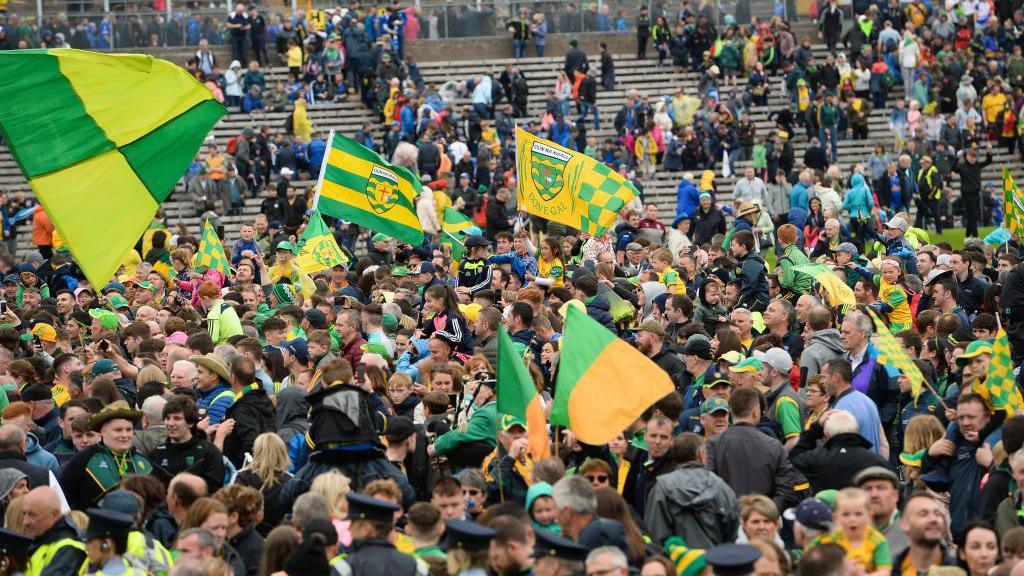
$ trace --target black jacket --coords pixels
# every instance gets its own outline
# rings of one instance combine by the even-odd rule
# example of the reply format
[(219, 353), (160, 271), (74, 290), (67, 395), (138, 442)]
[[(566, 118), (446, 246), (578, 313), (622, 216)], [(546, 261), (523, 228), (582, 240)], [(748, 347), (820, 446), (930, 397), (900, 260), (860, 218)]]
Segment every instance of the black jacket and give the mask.
[(0, 469), (13, 468), (22, 472), (27, 476), (29, 489), (33, 489), (37, 487), (49, 485), (49, 471), (44, 468), (28, 463), (24, 454), (14, 451), (0, 452)]
[(224, 485), (225, 469), (222, 455), (219, 449), (208, 441), (204, 433), (197, 430), (188, 442), (177, 444), (168, 441), (154, 448), (150, 455), (154, 476), (167, 485), (174, 476), (182, 472), (190, 472), (204, 479), (211, 494)]
[(565, 58), (564, 69), (567, 76), (571, 81), (574, 77), (574, 70), (579, 69), (586, 73), (589, 67), (586, 54), (580, 48), (571, 48), (566, 54)]
[(348, 557), (347, 562), (351, 568), (353, 576), (408, 576), (417, 574), (416, 560), (411, 556), (398, 551), (394, 546), (382, 538), (373, 538), (371, 539), (357, 540), (352, 542), (352, 551)]
[(751, 253), (743, 257), (738, 261), (737, 276), (741, 282), (739, 299), (737, 305), (753, 309), (755, 300), (759, 301), (762, 305), (766, 305), (770, 299), (765, 262), (759, 254)]
[(852, 480), (858, 472), (872, 466), (889, 467), (887, 460), (873, 451), (870, 443), (863, 437), (856, 433), (839, 434), (828, 439), (823, 446), (817, 447), (818, 442), (825, 437), (821, 423), (815, 422), (801, 434), (797, 444), (790, 453), (790, 459), (795, 467), (808, 479), (813, 492), (829, 489), (841, 489), (852, 485)]
[(722, 211), (713, 205), (710, 210), (705, 213), (699, 208), (694, 212), (693, 221), (691, 229), (691, 236), (694, 244), (699, 246), (710, 242), (715, 234), (726, 234), (726, 221)]
[(967, 162), (962, 158), (958, 158), (951, 170), (960, 174), (960, 185), (962, 194), (976, 196), (980, 194), (982, 180), (981, 175), (983, 169), (992, 163), (992, 154), (989, 150), (984, 161), (977, 161), (972, 164)]
[(496, 234), (503, 231), (512, 231), (512, 226), (509, 222), (509, 215), (507, 207), (504, 203), (499, 201), (493, 194), (488, 199), (486, 214), (487, 228), (485, 232), (492, 241)]
[(580, 101), (585, 102), (592, 103), (592, 104), (596, 102), (597, 93), (596, 82), (592, 76), (586, 76), (580, 83), (579, 91)]
[(666, 341), (655, 355), (651, 356), (651, 360), (660, 368), (666, 372), (679, 392), (683, 392), (683, 375), (686, 371), (682, 360), (673, 352), (672, 348)]
[(237, 553), (241, 560), (245, 570), (246, 575), (258, 574), (260, 561), (264, 544), (264, 538), (250, 525), (244, 529), (234, 537), (229, 539), (229, 544)]
[(225, 414), (225, 419), (234, 419), (235, 423), (233, 431), (226, 438), (224, 444), (224, 454), (238, 469), (243, 466), (246, 452), (252, 452), (256, 437), (265, 432), (271, 432), (275, 430), (275, 408), (265, 391), (261, 388), (255, 388), (246, 393), (229, 407)]

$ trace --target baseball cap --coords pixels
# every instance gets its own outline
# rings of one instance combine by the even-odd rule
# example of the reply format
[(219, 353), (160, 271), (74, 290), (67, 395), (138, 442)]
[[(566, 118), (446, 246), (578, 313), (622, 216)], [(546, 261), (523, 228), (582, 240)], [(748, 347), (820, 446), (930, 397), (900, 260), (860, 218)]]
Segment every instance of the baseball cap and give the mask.
[(467, 248), (478, 247), (487, 247), (491, 244), (481, 235), (474, 234), (467, 236), (464, 242), (464, 246)]
[(667, 333), (658, 321), (649, 320), (642, 323), (638, 326), (637, 331), (644, 331), (649, 332), (663, 338), (667, 337)]
[(284, 349), (294, 356), (302, 364), (308, 363), (308, 349), (306, 341), (298, 338), (296, 338), (289, 341), (284, 345)]
[(326, 314), (318, 308), (311, 308), (306, 310), (304, 314), (305, 319), (309, 322), (310, 326), (315, 329), (328, 329), (328, 323)]
[(116, 314), (108, 310), (94, 308), (89, 310), (89, 315), (93, 318), (99, 320), (104, 329), (111, 330), (116, 328), (118, 324), (118, 319)]
[(686, 342), (682, 351), (682, 355), (693, 355), (705, 360), (711, 360), (713, 357), (710, 341), (705, 337), (700, 335), (692, 335)]
[(728, 402), (719, 397), (713, 397), (705, 400), (701, 405), (700, 414), (710, 414), (723, 411), (729, 413), (730, 411)]
[(413, 422), (410, 418), (403, 416), (399, 416), (388, 419), (385, 432), (385, 436), (389, 442), (400, 442), (406, 439), (415, 433), (415, 428)]
[(755, 358), (748, 358), (730, 367), (729, 370), (734, 373), (759, 373), (762, 367), (762, 362)]
[(832, 521), (832, 511), (828, 504), (822, 500), (813, 497), (804, 499), (796, 507), (788, 509), (783, 515), (784, 518), (790, 521), (798, 522), (802, 525), (815, 530), (828, 530)]
[(970, 360), (982, 354), (993, 354), (993, 349), (992, 344), (985, 340), (975, 340), (968, 345), (965, 352), (956, 360), (957, 364), (962, 367), (969, 363)]
[(432, 262), (421, 262), (417, 270), (417, 273), (426, 273), (433, 274), (436, 272), (436, 268)]
[(58, 342), (56, 329), (52, 325), (45, 323), (36, 323), (33, 327), (30, 332), (31, 335), (38, 336), (40, 340), (48, 342)]
[(388, 242), (392, 239), (388, 235), (381, 233), (375, 233), (372, 238), (372, 243), (384, 242)]
[(736, 350), (731, 350), (726, 352), (719, 357), (719, 362), (725, 362), (731, 365), (735, 365), (743, 361), (745, 357), (742, 353)]
[(92, 373), (93, 377), (99, 376), (113, 372), (117, 369), (115, 363), (109, 359), (100, 359), (93, 364), (92, 369)]
[(520, 426), (525, 429), (527, 428), (526, 422), (522, 419), (516, 416), (512, 415), (503, 415), (500, 423), (502, 431), (506, 431), (510, 429), (515, 426)]
[(901, 230), (902, 232), (906, 232), (908, 230), (909, 226), (907, 222), (903, 217), (895, 216), (889, 220), (886, 224), (886, 228), (893, 228)]
[(768, 350), (756, 357), (763, 363), (771, 367), (784, 374), (788, 374), (792, 368), (793, 364), (792, 358), (785, 350), (776, 347)]

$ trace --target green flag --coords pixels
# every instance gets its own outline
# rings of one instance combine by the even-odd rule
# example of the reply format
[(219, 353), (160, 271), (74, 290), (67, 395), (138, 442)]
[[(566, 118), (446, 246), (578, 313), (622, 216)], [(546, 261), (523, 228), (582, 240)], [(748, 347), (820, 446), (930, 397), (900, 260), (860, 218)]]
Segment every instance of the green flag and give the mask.
[(303, 273), (310, 274), (322, 270), (332, 268), (337, 265), (347, 265), (349, 261), (340, 248), (329, 229), (324, 222), (318, 210), (314, 209), (311, 214), (310, 219), (295, 249), (296, 261)]
[(504, 327), (499, 327), (496, 390), (498, 412), (507, 416), (501, 418), (502, 428), (510, 428), (512, 424), (521, 424), (527, 429), (530, 454), (535, 461), (549, 456), (550, 442), (547, 431), (545, 414), (538, 394), (523, 358), (523, 353), (519, 352)]
[(442, 230), (452, 233), (461, 232), (476, 225), (468, 216), (461, 212), (450, 207), (445, 207), (444, 212), (442, 226)]
[(446, 230), (442, 230), (440, 234), (440, 244), (448, 246), (451, 251), (451, 256), (454, 261), (461, 262), (465, 252), (464, 244), (461, 238), (462, 234), (453, 235)]

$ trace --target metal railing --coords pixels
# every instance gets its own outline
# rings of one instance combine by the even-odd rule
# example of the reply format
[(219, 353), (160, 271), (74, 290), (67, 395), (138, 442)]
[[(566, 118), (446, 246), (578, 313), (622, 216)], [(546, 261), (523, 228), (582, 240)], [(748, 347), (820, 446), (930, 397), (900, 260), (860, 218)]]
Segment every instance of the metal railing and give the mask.
[[(8, 36), (13, 48), (22, 40), (30, 47), (69, 45), (75, 48), (98, 50), (150, 47), (195, 47), (203, 40), (214, 46), (231, 44), (231, 31), (226, 26), (227, 17), (233, 8), (233, 1), (209, 3), (179, 0), (152, 0), (145, 2), (130, 0), (64, 0), (63, 11), (56, 12), (49, 3), (37, 0), (37, 16), (6, 14)], [(514, 2), (507, 0), (416, 0), (401, 10), (399, 34), (406, 40), (485, 37), (511, 38), (509, 26), (524, 11), (532, 29), (548, 33), (635, 33), (641, 6), (647, 6), (652, 24), (658, 15), (664, 15), (672, 27), (679, 17), (682, 4), (667, 0), (549, 0), (541, 2)], [(306, 3), (310, 0), (286, 0), (290, 5), (256, 6), (266, 23), (265, 44), (271, 52), (281, 35), (291, 35), (291, 30), (312, 28), (311, 14), (323, 10), (328, 21), (338, 13), (349, 19), (356, 13), (360, 25), (374, 40), (384, 28), (376, 22), (385, 9), (377, 9), (370, 15), (364, 10), (353, 11), (325, 2)], [(690, 0), (693, 10), (720, 24), (739, 10), (763, 18), (791, 12), (793, 0)], [(532, 48), (535, 36), (526, 41)]]

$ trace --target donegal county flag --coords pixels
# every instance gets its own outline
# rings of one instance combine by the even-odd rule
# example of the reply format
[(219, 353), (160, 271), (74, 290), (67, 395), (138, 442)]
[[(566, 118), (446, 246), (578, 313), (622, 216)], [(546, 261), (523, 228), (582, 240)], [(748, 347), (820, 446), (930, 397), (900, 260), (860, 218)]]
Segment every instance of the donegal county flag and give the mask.
[(879, 351), (878, 361), (882, 364), (894, 368), (908, 377), (911, 385), (911, 395), (916, 401), (923, 389), (924, 377), (920, 370), (908, 355), (902, 344), (898, 342), (885, 324), (877, 315), (873, 309), (868, 308), (868, 312), (874, 321), (877, 335), (876, 344)]
[(1004, 225), (1010, 232), (1020, 237), (1024, 235), (1024, 198), (1022, 198), (1020, 190), (1013, 179), (1008, 169), (1004, 165), (1003, 172), (1004, 214)]
[(991, 406), (995, 410), (1001, 409), (1007, 411), (1010, 416), (1024, 411), (1024, 399), (1015, 383), (1010, 348), (1007, 335), (1001, 326), (993, 343), (993, 351), (985, 381), (979, 385), (975, 384), (974, 391), (983, 397)]
[(550, 452), (550, 442), (547, 431), (546, 419), (539, 395), (524, 362), (523, 355), (517, 351), (509, 335), (503, 327), (499, 327), (498, 342), (497, 375), (496, 391), (497, 399), (497, 412), (507, 415), (525, 424), (528, 433), (529, 453), (535, 461), (548, 457)]
[(832, 306), (848, 305), (852, 306), (856, 305), (856, 298), (851, 288), (825, 265), (821, 264), (806, 264), (793, 267), (793, 270), (813, 277), (827, 294), (829, 301)]
[(152, 271), (156, 272), (161, 275), (168, 284), (169, 284), (175, 272), (173, 268), (171, 257), (171, 253), (165, 251), (161, 257), (153, 264)]
[(581, 442), (594, 445), (606, 444), (639, 417), (641, 413), (658, 400), (673, 391), (674, 387), (667, 373), (646, 356), (606, 329), (577, 307), (571, 305), (566, 307), (566, 319), (561, 344), (560, 362), (556, 385), (556, 394), (550, 416), (551, 423), (568, 427)]
[(311, 274), (318, 271), (331, 268), (337, 265), (347, 265), (349, 261), (340, 248), (329, 229), (324, 222), (319, 211), (314, 209), (311, 214), (309, 221), (299, 240), (295, 250), (296, 256), (295, 260), (302, 272), (306, 274)]
[(200, 241), (197, 253), (194, 258), (194, 267), (199, 270), (214, 269), (218, 270), (223, 273), (226, 277), (230, 276), (230, 262), (225, 253), (223, 246), (212, 225), (210, 219), (206, 219), (204, 229)]
[(517, 196), (519, 209), (594, 235), (599, 234), (613, 225), (620, 210), (638, 194), (633, 184), (604, 164), (579, 152), (575, 152), (517, 128)]
[(442, 230), (447, 231), (453, 234), (457, 232), (462, 232), (476, 225), (472, 219), (461, 212), (455, 209), (445, 206), (442, 225)]
[(317, 187), (318, 191), (312, 206), (323, 214), (348, 221), (386, 234), (414, 246), (422, 245), (424, 237), (415, 207), (415, 200), (422, 186), (407, 168), (392, 165), (375, 153), (347, 137), (332, 132), (328, 144), (328, 152)]
[(123, 259), (150, 224), (155, 213), (194, 158), (212, 126), (227, 112), (213, 97), (210, 91), (180, 66), (144, 55), (102, 54), (70, 49), (0, 51), (0, 74), (5, 80), (4, 96), (0, 100), (0, 130), (20, 168), (62, 238), (93, 286), (102, 286), (113, 276)]

